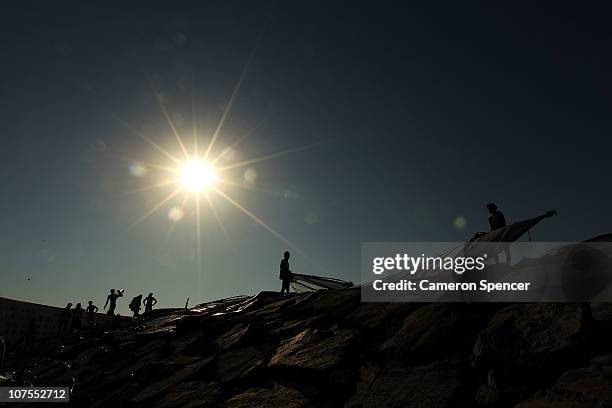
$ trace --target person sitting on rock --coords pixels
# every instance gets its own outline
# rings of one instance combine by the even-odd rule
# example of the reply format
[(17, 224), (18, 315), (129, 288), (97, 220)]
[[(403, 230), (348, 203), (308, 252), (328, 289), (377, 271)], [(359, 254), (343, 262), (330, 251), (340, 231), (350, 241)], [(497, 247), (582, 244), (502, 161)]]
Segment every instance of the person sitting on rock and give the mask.
[(153, 295), (153, 293), (149, 293), (147, 297), (144, 300), (145, 309), (144, 313), (148, 313), (152, 311), (152, 307), (156, 304), (157, 304), (157, 300), (156, 299)]
[(496, 230), (502, 228), (506, 226), (506, 220), (504, 214), (500, 211), (495, 203), (490, 203), (486, 206), (490, 214), (488, 220), (490, 225), (491, 231)]
[(281, 294), (285, 293), (289, 294), (290, 288), (290, 284), (292, 273), (289, 267), (289, 261), (290, 255), (289, 251), (284, 251), (284, 257), (280, 263), (280, 272), (279, 277), (282, 281)]

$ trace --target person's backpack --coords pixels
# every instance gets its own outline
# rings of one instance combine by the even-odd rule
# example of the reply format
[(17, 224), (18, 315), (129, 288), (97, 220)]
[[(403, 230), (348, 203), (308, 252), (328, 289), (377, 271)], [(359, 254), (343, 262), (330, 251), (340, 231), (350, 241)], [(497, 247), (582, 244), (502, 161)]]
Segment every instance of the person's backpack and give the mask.
[(138, 308), (138, 297), (134, 297), (130, 303), (129, 306), (130, 310), (134, 311), (135, 310)]

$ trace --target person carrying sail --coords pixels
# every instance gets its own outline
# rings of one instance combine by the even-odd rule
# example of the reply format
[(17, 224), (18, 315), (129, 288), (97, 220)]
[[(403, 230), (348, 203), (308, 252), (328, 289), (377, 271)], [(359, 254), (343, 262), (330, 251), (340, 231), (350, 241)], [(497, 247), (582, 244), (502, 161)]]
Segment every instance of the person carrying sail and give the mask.
[(282, 285), (280, 293), (283, 294), (285, 293), (289, 294), (290, 288), (290, 282), (292, 277), (292, 273), (289, 267), (289, 261), (290, 255), (289, 251), (284, 251), (284, 257), (280, 263), (280, 270), (279, 277), (282, 281)]

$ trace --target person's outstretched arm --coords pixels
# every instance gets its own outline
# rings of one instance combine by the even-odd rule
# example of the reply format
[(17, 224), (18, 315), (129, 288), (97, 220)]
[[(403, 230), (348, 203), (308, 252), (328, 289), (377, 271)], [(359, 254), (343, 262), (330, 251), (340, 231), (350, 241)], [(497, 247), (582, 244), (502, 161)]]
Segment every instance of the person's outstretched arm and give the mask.
[(104, 311), (105, 310), (107, 306), (109, 301), (109, 297), (107, 297), (104, 307)]

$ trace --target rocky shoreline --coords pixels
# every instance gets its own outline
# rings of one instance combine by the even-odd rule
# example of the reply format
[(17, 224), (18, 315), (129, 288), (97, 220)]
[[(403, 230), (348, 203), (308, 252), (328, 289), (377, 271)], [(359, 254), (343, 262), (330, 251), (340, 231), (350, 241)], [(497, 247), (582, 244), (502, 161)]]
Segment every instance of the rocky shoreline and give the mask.
[(565, 407), (612, 406), (612, 305), (542, 303), (502, 304), (419, 303), (415, 304), (362, 304), (358, 288), (278, 297), (276, 293), (264, 292), (228, 306), (210, 305), (187, 311), (157, 311), (148, 317), (111, 326), (99, 326), (36, 345), (35, 354), (29, 359), (9, 358), (2, 369), (1, 385), (67, 386), (72, 388), (71, 405), (101, 407), (272, 407), (406, 407), (475, 406)]

